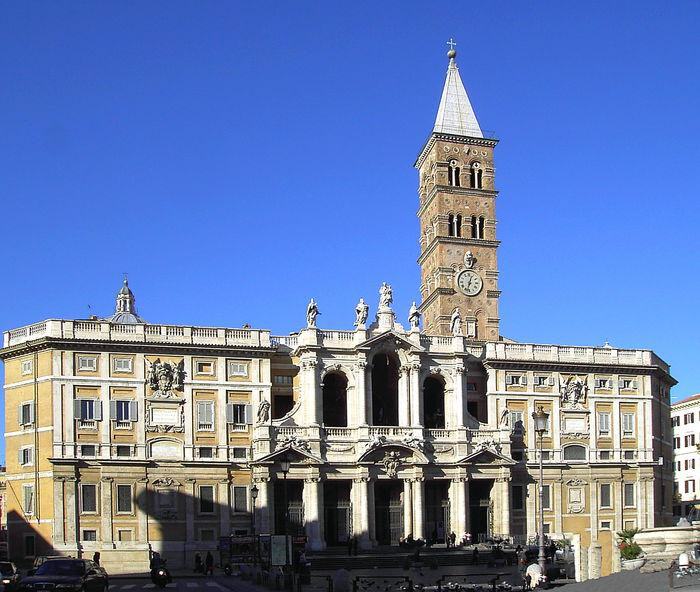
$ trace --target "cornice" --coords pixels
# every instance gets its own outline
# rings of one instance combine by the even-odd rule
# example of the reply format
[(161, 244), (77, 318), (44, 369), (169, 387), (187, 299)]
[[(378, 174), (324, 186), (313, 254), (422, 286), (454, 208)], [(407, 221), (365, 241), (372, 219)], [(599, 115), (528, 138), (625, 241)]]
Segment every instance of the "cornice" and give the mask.
[(435, 249), (439, 243), (464, 246), (483, 247), (498, 248), (502, 242), (498, 240), (477, 239), (458, 237), (435, 237), (420, 255), (417, 261), (421, 266), (423, 262)]
[(425, 200), (420, 206), (416, 216), (420, 217), (426, 209), (439, 194), (445, 193), (455, 195), (461, 195), (467, 197), (483, 198), (482, 197), (495, 199), (499, 193), (497, 190), (471, 188), (465, 187), (457, 187), (441, 185), (436, 184), (432, 187)]
[(437, 140), (444, 140), (459, 143), (465, 145), (471, 145), (495, 147), (498, 143), (498, 139), (483, 138), (479, 138), (432, 132), (431, 133), (416, 159), (414, 163), (414, 168), (419, 168), (429, 151)]
[(556, 371), (565, 371), (591, 373), (605, 373), (609, 374), (613, 371), (619, 371), (640, 374), (652, 374), (657, 371), (665, 373), (660, 367), (656, 366), (633, 365), (627, 364), (597, 364), (589, 362), (577, 362), (573, 361), (559, 362), (548, 360), (537, 361), (533, 360), (508, 360), (489, 358), (484, 358), (483, 363), (486, 368), (507, 370), (512, 369), (525, 370)]
[(30, 352), (51, 349), (74, 351), (88, 349), (92, 351), (108, 352), (151, 353), (161, 355), (225, 355), (229, 353), (239, 356), (260, 357), (271, 357), (277, 352), (276, 347), (256, 346), (206, 345), (162, 343), (156, 342), (108, 341), (98, 340), (54, 338), (46, 337), (36, 340), (1, 349), (0, 356), (2, 360), (25, 354)]

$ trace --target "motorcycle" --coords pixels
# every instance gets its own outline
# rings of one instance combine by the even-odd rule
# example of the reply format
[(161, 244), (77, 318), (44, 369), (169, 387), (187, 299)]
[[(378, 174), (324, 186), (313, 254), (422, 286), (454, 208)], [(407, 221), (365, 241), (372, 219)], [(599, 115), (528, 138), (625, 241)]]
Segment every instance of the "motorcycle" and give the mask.
[(172, 582), (172, 577), (165, 565), (161, 565), (156, 567), (151, 570), (151, 579), (153, 584), (161, 588), (165, 588), (168, 584)]

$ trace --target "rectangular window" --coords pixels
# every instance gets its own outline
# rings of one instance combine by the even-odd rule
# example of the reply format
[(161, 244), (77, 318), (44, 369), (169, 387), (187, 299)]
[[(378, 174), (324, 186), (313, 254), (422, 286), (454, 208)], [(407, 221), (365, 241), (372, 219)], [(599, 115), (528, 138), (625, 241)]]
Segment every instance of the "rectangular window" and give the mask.
[(273, 384), (280, 386), (291, 386), (293, 383), (293, 377), (285, 375), (275, 375), (273, 378)]
[(202, 360), (195, 363), (196, 374), (213, 376), (215, 373), (215, 362), (208, 360)]
[(27, 446), (19, 449), (19, 464), (23, 466), (33, 465), (34, 461), (33, 459), (34, 455), (34, 450), (32, 446)]
[(606, 436), (610, 434), (610, 420), (611, 414), (608, 412), (600, 412), (597, 414), (598, 424), (598, 434), (601, 436)]
[(623, 456), (624, 460), (634, 460), (636, 457), (636, 451), (634, 450), (626, 450), (623, 452)]
[(81, 445), (80, 448), (80, 453), (82, 457), (95, 457), (96, 455), (96, 446), (94, 445)]
[(673, 438), (673, 448), (676, 449), (681, 447), (681, 441), (680, 436), (678, 436)]
[(524, 491), (522, 485), (512, 485), (512, 508), (515, 510), (520, 510), (524, 509)]
[(551, 509), (551, 489), (549, 484), (542, 485), (543, 493), (543, 509)]
[(35, 535), (24, 535), (24, 556), (27, 558), (31, 558), (35, 556)]
[(229, 377), (248, 377), (248, 364), (245, 362), (241, 362), (230, 360), (228, 362), (228, 373)]
[(232, 455), (234, 459), (241, 460), (247, 460), (247, 448), (243, 447), (235, 447), (234, 446)]
[(158, 489), (157, 494), (158, 508), (162, 510), (166, 509), (167, 510), (175, 510), (175, 491), (171, 489)]
[(115, 400), (116, 408), (116, 418), (117, 422), (131, 422), (131, 401), (127, 400)]
[(81, 484), (81, 513), (97, 513), (97, 489), (95, 484)]
[(97, 358), (94, 356), (78, 356), (78, 371), (89, 371), (93, 372), (97, 370)]
[(86, 542), (96, 542), (97, 540), (97, 534), (96, 530), (91, 529), (87, 529), (82, 531), (82, 540)]
[(214, 401), (197, 401), (197, 429), (203, 431), (214, 431)]
[(246, 404), (236, 403), (229, 403), (227, 406), (227, 422), (238, 425), (250, 424), (250, 406)]
[(241, 486), (233, 486), (233, 499), (234, 503), (233, 512), (247, 512), (248, 509), (247, 504), (247, 487)]
[(18, 419), (18, 423), (22, 426), (26, 426), (34, 424), (34, 402), (25, 402), (20, 404), (19, 409)]
[(133, 530), (127, 529), (121, 529), (119, 530), (118, 531), (118, 538), (119, 542), (131, 542), (133, 538), (132, 531)]
[(200, 513), (205, 514), (210, 513), (214, 513), (214, 487), (209, 485), (203, 485), (199, 487), (199, 509)]
[(694, 493), (695, 491), (695, 481), (693, 480), (686, 480), (685, 483), (685, 493)]
[(629, 437), (634, 436), (635, 428), (635, 413), (622, 413), (622, 429), (623, 437)]
[(207, 459), (212, 459), (214, 455), (213, 452), (213, 448), (211, 447), (199, 447), (198, 452), (200, 458)]
[(637, 390), (637, 381), (633, 379), (629, 378), (623, 378), (618, 382), (620, 390)]
[(610, 530), (611, 528), (611, 521), (601, 521), (600, 524), (600, 529), (603, 530)]
[(676, 427), (680, 426), (680, 416), (676, 416), (671, 418), (671, 425), (672, 427)]
[(116, 373), (132, 373), (133, 369), (133, 361), (131, 357), (115, 357), (113, 360), (113, 371)]
[(635, 483), (624, 483), (623, 489), (624, 499), (624, 507), (633, 507), (636, 505), (635, 496)]
[(609, 460), (612, 458), (611, 455), (611, 451), (607, 450), (600, 450), (599, 452), (599, 456), (600, 460)]
[(116, 448), (116, 456), (119, 457), (131, 457), (131, 446), (127, 445), (117, 445)]
[(551, 378), (547, 376), (540, 375), (536, 375), (534, 381), (535, 386), (540, 387), (544, 387), (551, 386)]
[(514, 431), (520, 431), (520, 432), (524, 431), (523, 415), (523, 411), (509, 411), (509, 417), (511, 429)]
[(23, 484), (23, 508), (25, 515), (30, 515), (34, 513), (34, 486), (30, 484)]
[(95, 399), (75, 399), (75, 418), (85, 422), (90, 422), (98, 420), (101, 420), (101, 402)]
[(604, 390), (609, 389), (611, 389), (612, 385), (612, 380), (609, 378), (600, 378), (600, 377), (595, 379), (595, 388), (598, 389)]
[(611, 508), (611, 484), (605, 483), (600, 485), (600, 508)]
[(32, 374), (33, 368), (33, 363), (31, 359), (27, 359), (29, 360), (23, 360), (21, 363), (21, 374), (24, 375), (28, 375)]
[(132, 513), (132, 489), (131, 485), (125, 484), (117, 484), (117, 513)]
[(519, 386), (524, 385), (524, 377), (520, 375), (510, 375), (507, 379), (507, 384), (509, 384), (513, 386)]

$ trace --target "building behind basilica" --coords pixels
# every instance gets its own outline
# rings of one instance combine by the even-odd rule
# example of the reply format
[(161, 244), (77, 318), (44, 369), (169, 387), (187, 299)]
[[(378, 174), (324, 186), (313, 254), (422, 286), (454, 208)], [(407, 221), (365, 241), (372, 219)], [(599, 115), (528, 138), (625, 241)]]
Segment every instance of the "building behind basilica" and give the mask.
[[(50, 552), (91, 555), (98, 550), (109, 572), (146, 568), (149, 550), (159, 550), (172, 566), (191, 565), (194, 554), (216, 549), (220, 535), (283, 532), (286, 526), (306, 533), (311, 551), (342, 544), (355, 535), (361, 548), (396, 544), (403, 536), (444, 539), (450, 533), (471, 533), (474, 540), (501, 535), (525, 542), (538, 532), (538, 455), (531, 414), (541, 406), (550, 416), (543, 442), (545, 532), (574, 541), (580, 573), (605, 574), (619, 568), (613, 533), (623, 528), (661, 526), (670, 522), (672, 485), (669, 366), (650, 350), (520, 343), (500, 336), (494, 155), (497, 141), (483, 133), (467, 96), (452, 52), (434, 127), (415, 164), (419, 174), (421, 301), (403, 325), (393, 311), (391, 287), (383, 284), (371, 323), (365, 303), (359, 302), (354, 330), (331, 330), (316, 328), (317, 303), (309, 303), (305, 329), (279, 337), (263, 329), (198, 327), (150, 324), (138, 315), (133, 294), (126, 281), (118, 295), (115, 314), (102, 319), (44, 321), (4, 333), (7, 470), (6, 503), (10, 556), (20, 562)], [(259, 493), (254, 503), (250, 494), (254, 483)]]

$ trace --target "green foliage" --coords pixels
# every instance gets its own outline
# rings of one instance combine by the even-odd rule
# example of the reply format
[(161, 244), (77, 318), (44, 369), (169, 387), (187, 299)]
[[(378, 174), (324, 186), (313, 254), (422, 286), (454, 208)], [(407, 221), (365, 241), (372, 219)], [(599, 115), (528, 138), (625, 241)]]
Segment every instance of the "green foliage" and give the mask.
[(642, 553), (642, 549), (634, 540), (635, 535), (641, 531), (637, 528), (625, 529), (616, 533), (619, 540), (618, 545), (622, 559), (628, 560), (633, 559), (637, 559)]

